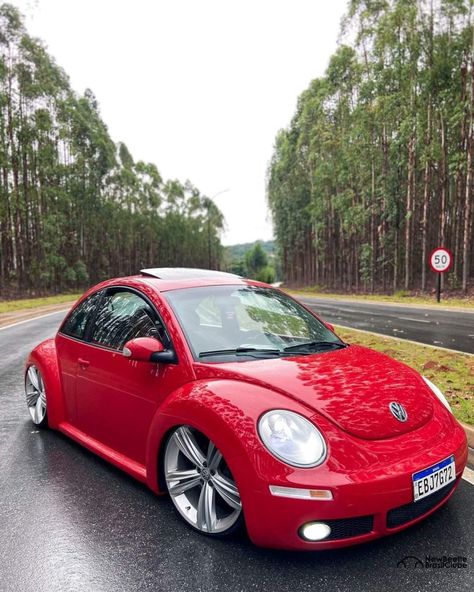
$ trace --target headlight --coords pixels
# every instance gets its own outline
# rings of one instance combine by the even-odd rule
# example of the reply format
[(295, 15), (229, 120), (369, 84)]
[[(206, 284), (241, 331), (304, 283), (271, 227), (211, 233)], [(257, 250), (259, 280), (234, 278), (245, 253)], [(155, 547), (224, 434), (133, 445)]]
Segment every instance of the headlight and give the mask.
[(426, 377), (422, 376), (423, 379), (443, 405), (452, 413), (451, 407), (450, 406), (447, 400), (439, 388), (435, 385), (428, 379)]
[(259, 420), (258, 429), (261, 439), (269, 451), (279, 459), (290, 465), (298, 467), (313, 467), (324, 461), (326, 454), (326, 444), (321, 434), (313, 424), (301, 415), (287, 410), (273, 410), (264, 414)]

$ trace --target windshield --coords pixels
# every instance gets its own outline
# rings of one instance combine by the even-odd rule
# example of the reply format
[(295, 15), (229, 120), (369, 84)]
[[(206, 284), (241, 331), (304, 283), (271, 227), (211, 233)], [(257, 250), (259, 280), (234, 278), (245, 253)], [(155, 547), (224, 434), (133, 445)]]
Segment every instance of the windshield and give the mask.
[(246, 360), (257, 357), (269, 357), (306, 354), (345, 346), (342, 342), (322, 323), (296, 302), (281, 292), (268, 288), (230, 285), (224, 286), (201, 287), (167, 292), (165, 296), (171, 305), (182, 327), (195, 359), (206, 361), (228, 361), (229, 356), (232, 359)]

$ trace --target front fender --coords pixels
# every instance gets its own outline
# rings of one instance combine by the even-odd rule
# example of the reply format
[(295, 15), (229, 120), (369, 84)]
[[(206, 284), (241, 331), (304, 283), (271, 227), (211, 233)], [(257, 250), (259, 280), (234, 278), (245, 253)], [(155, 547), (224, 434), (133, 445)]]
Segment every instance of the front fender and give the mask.
[(35, 365), (41, 372), (46, 391), (47, 399), (47, 405), (48, 423), (49, 427), (56, 429), (64, 417), (64, 408), (60, 376), (55, 341), (53, 337), (42, 342), (32, 350), (27, 359), (25, 365), (25, 375), (29, 366)]
[(267, 410), (277, 408), (288, 408), (308, 416), (308, 410), (293, 400), (260, 386), (228, 380), (203, 380), (186, 384), (172, 393), (158, 409), (151, 424), (147, 446), (147, 483), (157, 493), (163, 492), (159, 482), (158, 466), (165, 441), (171, 430), (181, 425), (188, 425), (198, 430), (212, 440), (222, 453), (232, 472), (240, 491), (243, 502), (247, 494), (268, 486), (267, 474), (287, 472), (291, 473), (293, 469), (274, 458), (263, 446), (257, 432), (257, 424), (259, 417)]
[(298, 482), (298, 475), (302, 470), (287, 465), (273, 457), (262, 444), (257, 432), (257, 420), (266, 411), (277, 408), (292, 410), (308, 417), (312, 415), (311, 411), (297, 402), (264, 387), (235, 381), (218, 379), (197, 381), (182, 386), (169, 396), (157, 411), (150, 427), (147, 449), (147, 485), (157, 493), (163, 493), (159, 477), (159, 467), (167, 437), (173, 429), (181, 425), (188, 425), (198, 430), (212, 440), (222, 453), (235, 479), (240, 495), (248, 534), (252, 540), (258, 541), (261, 507), (255, 503), (256, 498), (266, 498), (265, 494), (270, 483), (285, 483)]

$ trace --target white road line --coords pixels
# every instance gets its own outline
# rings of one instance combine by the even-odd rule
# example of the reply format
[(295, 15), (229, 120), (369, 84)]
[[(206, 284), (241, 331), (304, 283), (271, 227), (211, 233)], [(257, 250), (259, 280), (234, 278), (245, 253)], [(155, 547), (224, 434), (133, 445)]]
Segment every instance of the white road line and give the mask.
[(474, 485), (474, 471), (471, 469), (467, 467), (464, 470), (462, 477), (463, 479), (467, 481), (472, 485)]
[(399, 316), (395, 318), (397, 318), (401, 320), (406, 320), (416, 322), (427, 323), (431, 323), (431, 321), (429, 320), (412, 318), (410, 317), (405, 317)]
[(355, 313), (366, 312), (358, 310), (348, 309), (343, 306), (322, 303), (311, 301), (301, 300), (299, 301), (307, 306), (312, 307), (318, 310), (344, 311)]
[(355, 304), (369, 307), (373, 305), (383, 307), (413, 308), (416, 309), (426, 310), (430, 312), (449, 312), (470, 314), (474, 314), (474, 307), (471, 306), (472, 310), (459, 307), (439, 306), (434, 306), (431, 304), (409, 303), (398, 303), (388, 301), (358, 300), (351, 299), (347, 300), (337, 298), (329, 299), (323, 297), (295, 294), (289, 291), (290, 295), (303, 301), (303, 299), (310, 299), (314, 305), (315, 301), (327, 303), (329, 305), (333, 305), (338, 302), (342, 303)]
[(447, 352), (463, 354), (464, 355), (474, 357), (474, 354), (458, 350), (453, 349), (424, 343), (412, 340), (406, 339), (402, 337), (395, 336), (383, 334), (365, 330), (343, 325), (336, 323), (337, 326), (346, 329), (350, 330), (357, 331), (368, 334), (386, 338), (405, 342), (434, 349), (447, 351)]
[[(325, 305), (319, 306), (312, 302), (301, 300), (304, 304), (319, 311), (324, 314), (324, 309), (328, 309), (330, 313), (334, 310), (340, 313), (355, 313), (367, 316), (370, 318), (379, 316), (402, 320), (425, 323), (430, 323), (437, 322), (434, 320), (421, 319), (410, 317), (400, 316), (399, 317), (395, 311), (382, 312), (377, 312), (367, 309), (360, 309), (356, 310), (335, 305)], [(425, 313), (424, 316), (428, 316), (429, 313)]]
[(66, 312), (70, 309), (68, 308), (67, 308), (55, 311), (45, 314), (38, 316), (33, 317), (7, 325), (3, 327), (0, 327), (0, 331), (2, 331), (22, 324), (36, 320), (48, 317), (57, 314)]

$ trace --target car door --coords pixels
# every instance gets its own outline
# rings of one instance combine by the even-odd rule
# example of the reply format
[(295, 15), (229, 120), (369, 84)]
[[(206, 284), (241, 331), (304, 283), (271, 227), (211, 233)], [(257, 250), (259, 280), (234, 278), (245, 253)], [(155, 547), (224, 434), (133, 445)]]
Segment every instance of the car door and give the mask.
[(98, 304), (102, 295), (102, 291), (98, 291), (86, 298), (70, 312), (61, 326), (55, 340), (58, 357), (63, 396), (65, 417), (61, 419), (75, 426), (77, 421), (76, 396), (76, 383), (78, 367), (78, 362), (84, 354), (85, 340), (88, 327), (95, 313)]
[(173, 370), (169, 365), (135, 361), (123, 356), (122, 350), (128, 340), (138, 337), (156, 337), (167, 346), (171, 344), (166, 329), (150, 302), (135, 290), (124, 288), (109, 288), (103, 296), (91, 327), (88, 332), (88, 341), (78, 363), (76, 386), (77, 414), (77, 427), (88, 435), (116, 451), (141, 464), (145, 464), (146, 444), (149, 427), (157, 406), (173, 384)]

